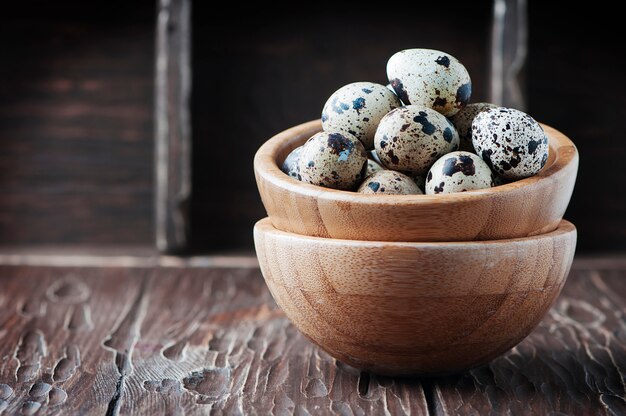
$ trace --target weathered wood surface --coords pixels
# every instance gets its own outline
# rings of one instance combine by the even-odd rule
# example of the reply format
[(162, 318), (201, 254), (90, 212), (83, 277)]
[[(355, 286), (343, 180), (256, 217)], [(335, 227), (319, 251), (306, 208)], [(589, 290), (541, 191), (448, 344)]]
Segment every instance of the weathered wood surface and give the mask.
[(0, 70), (0, 240), (3, 245), (81, 244), (104, 245), (148, 245), (153, 243), (153, 114), (152, 109), (154, 82), (154, 0), (136, 0), (131, 3), (121, 0), (80, 2), (73, 0), (49, 2), (5, 4), (4, 17), (0, 29), (0, 49), (3, 55)]
[(525, 69), (528, 49), (527, 0), (493, 0), (493, 15), (491, 39), (489, 100), (493, 103), (504, 106), (526, 111)]
[(185, 249), (188, 243), (189, 221), (189, 208), (191, 192), (191, 121), (190, 117), (191, 71), (191, 0), (158, 0), (156, 40), (157, 49), (156, 54), (155, 124), (156, 148), (155, 156), (156, 174), (156, 246), (163, 251), (179, 251)]
[(209, 414), (496, 414), (625, 414), (626, 334), (626, 270), (575, 270), (555, 306), (533, 334), (505, 356), (464, 375), (433, 379), (395, 379), (371, 376), (336, 362), (301, 336), (274, 305), (257, 268), (149, 268), (1, 266), (0, 271), (0, 414), (9, 414)]

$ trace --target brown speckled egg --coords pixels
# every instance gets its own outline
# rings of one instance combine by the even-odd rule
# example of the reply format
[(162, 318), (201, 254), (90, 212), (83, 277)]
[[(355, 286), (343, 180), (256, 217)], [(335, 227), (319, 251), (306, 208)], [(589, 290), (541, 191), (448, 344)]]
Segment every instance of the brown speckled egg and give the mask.
[(457, 151), (445, 155), (434, 163), (427, 175), (425, 188), (426, 194), (445, 194), (493, 187), (492, 173), (488, 165), (478, 156), (472, 153), (463, 151)]
[(540, 125), (529, 115), (521, 111), (502, 107), (480, 112), (474, 119), (472, 126), (472, 140), (476, 152), (494, 171), (505, 179), (520, 179), (534, 175), (542, 169), (548, 158), (548, 139)]
[(299, 156), (303, 147), (301, 145), (290, 152), (286, 158), (281, 166), (281, 170), (288, 175), (294, 178), (299, 180), (298, 175), (298, 164)]
[(393, 109), (403, 105), (394, 93), (381, 84), (366, 82), (355, 82), (342, 87), (331, 95), (325, 104), (321, 115), (323, 130), (329, 132), (340, 132), (344, 134), (350, 134), (359, 139), (368, 150), (373, 148), (373, 141), (377, 126), (383, 116)]
[(387, 64), (387, 74), (390, 83), (400, 100), (406, 105), (412, 104), (424, 106), (435, 110), (448, 117), (455, 114), (468, 103), (471, 95), (471, 81), (467, 70), (457, 59), (446, 53), (440, 51), (427, 49), (408, 49), (396, 53), (389, 60)]
[(311, 137), (303, 146), (298, 162), (298, 171), (303, 182), (335, 189), (348, 190), (354, 190), (361, 182), (364, 176), (367, 164), (367, 154), (361, 142), (352, 136), (335, 133), (320, 132)]
[(441, 156), (457, 149), (459, 142), (459, 137), (452, 123), (445, 117), (432, 109), (414, 105), (410, 105), (393, 110), (382, 119), (377, 130), (374, 142), (377, 154), (384, 166), (389, 169), (401, 171), (424, 176), (432, 164)]
[(415, 194), (422, 194), (421, 190), (411, 178), (401, 173), (389, 170), (383, 170), (373, 174), (364, 181), (359, 188), (357, 192), (368, 194), (408, 195)]
[(368, 177), (375, 173), (379, 171), (385, 170), (385, 168), (375, 161), (371, 159), (367, 159), (367, 165), (365, 177)]
[(451, 117), (451, 120), (459, 134), (460, 142), (459, 150), (473, 152), (475, 152), (472, 142), (472, 135), (471, 126), (474, 119), (477, 114), (483, 111), (499, 107), (494, 104), (488, 103), (471, 103), (461, 109), (458, 113)]

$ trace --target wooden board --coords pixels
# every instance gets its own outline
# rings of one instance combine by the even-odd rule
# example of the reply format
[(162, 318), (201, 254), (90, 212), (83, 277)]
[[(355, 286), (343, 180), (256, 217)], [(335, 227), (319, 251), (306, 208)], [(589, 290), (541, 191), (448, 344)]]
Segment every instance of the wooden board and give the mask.
[(623, 318), (626, 302), (626, 270), (575, 270), (554, 308), (533, 334), (503, 357), (465, 375), (436, 379), (393, 379), (362, 373), (335, 361), (300, 335), (273, 302), (256, 268), (175, 268), (53, 267), (1, 266), (0, 271), (0, 413), (51, 414), (95, 413), (100, 414), (206, 414), (210, 412), (232, 414), (456, 414), (522, 413), (619, 414), (626, 412), (624, 380), (626, 373), (626, 325)]
[(555, 413), (573, 415), (626, 415), (626, 389), (624, 383), (626, 375), (626, 322), (623, 315), (626, 310), (626, 274), (623, 270), (603, 273), (593, 270), (573, 273), (562, 295), (538, 328), (517, 347), (504, 356), (466, 374), (432, 381), (437, 409), (436, 414), (535, 414), (539, 415)]
[(19, 3), (7, 4), (0, 34), (0, 48), (3, 58), (0, 67), (0, 242), (4, 245), (80, 244), (136, 244), (153, 245), (153, 126), (154, 0), (138, 0), (131, 4), (120, 0), (85, 2), (61, 0), (53, 2)]
[(156, 56), (155, 121), (156, 210), (155, 221), (156, 245), (159, 250), (171, 252), (180, 251), (187, 248), (189, 228), (189, 209), (191, 189), (191, 137), (190, 103), (191, 87), (191, 0), (160, 0), (157, 18)]

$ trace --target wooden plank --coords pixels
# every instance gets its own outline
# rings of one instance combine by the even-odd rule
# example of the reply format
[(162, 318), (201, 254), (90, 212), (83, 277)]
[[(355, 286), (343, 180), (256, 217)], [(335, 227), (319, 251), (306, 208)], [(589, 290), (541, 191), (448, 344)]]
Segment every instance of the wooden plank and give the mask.
[(626, 414), (626, 322), (623, 317), (626, 312), (626, 271), (622, 269), (603, 272), (591, 271), (580, 271), (573, 273), (560, 298), (536, 330), (518, 346), (505, 355), (484, 366), (463, 375), (433, 380), (437, 414), (518, 414), (621, 415)]
[(257, 269), (154, 269), (11, 267), (0, 268), (0, 406), (9, 415), (21, 411), (41, 414), (107, 413), (112, 414), (293, 414), (427, 414), (425, 395), (419, 380), (396, 380), (365, 374), (339, 363), (310, 343), (292, 326), (271, 299)]
[(462, 375), (425, 380), (384, 378), (363, 373), (337, 362), (305, 339), (276, 308), (257, 268), (156, 268), (0, 266), (0, 410), (7, 414), (36, 412), (41, 415), (86, 413), (133, 414), (338, 414), (508, 414), (625, 414), (626, 324), (623, 317), (626, 312), (626, 269), (580, 270), (573, 272), (558, 302), (537, 329), (516, 348), (489, 364)]
[(159, 8), (157, 17), (156, 88), (155, 126), (156, 134), (156, 243), (159, 250), (173, 252), (185, 249), (188, 243), (189, 217), (188, 211), (191, 188), (191, 124), (190, 113), (191, 75), (190, 63), (191, 45), (191, 0), (159, 0)]
[(523, 111), (526, 109), (525, 70), (527, 54), (528, 33), (527, 16), (527, 0), (493, 0), (493, 16), (491, 41), (490, 90), (490, 102), (503, 106), (515, 108)]
[(27, 413), (54, 414), (63, 408), (63, 413), (74, 414), (91, 412), (104, 414), (116, 387), (115, 369), (112, 352), (101, 345), (117, 322), (139, 294), (141, 279), (123, 270), (118, 270), (113, 273), (103, 270), (91, 269), (73, 270), (0, 268), (0, 339), (0, 382), (11, 387), (3, 387), (7, 391), (12, 390), (12, 394), (4, 394), (0, 404), (0, 408), (5, 407), (5, 414)]
[[(209, 267), (218, 268), (258, 268), (258, 261), (255, 254), (247, 251), (239, 252), (227, 252), (222, 255), (171, 256), (159, 254), (154, 248), (146, 246), (32, 246), (28, 247), (18, 246), (0, 246), (0, 265), (15, 266), (85, 267), (132, 267), (145, 268), (156, 267), (205, 268)], [(596, 270), (600, 271), (617, 270), (626, 270), (626, 256), (613, 254), (601, 256), (580, 256), (574, 259), (571, 270)]]
[(256, 256), (246, 253), (238, 255), (217, 255), (180, 257), (159, 254), (153, 249), (141, 247), (111, 248), (94, 247), (88, 248), (34, 248), (26, 252), (22, 249), (0, 247), (0, 265), (24, 266), (77, 267), (117, 267), (134, 268), (165, 267), (206, 268), (210, 267), (229, 268), (258, 268), (258, 262)]
[(0, 70), (0, 240), (2, 244), (23, 245), (58, 244), (153, 244), (153, 121), (154, 1), (138, 0), (130, 4), (118, 0), (81, 3), (69, 0), (60, 0), (53, 3), (38, 4), (14, 3), (1, 26), (0, 49), (4, 53)]

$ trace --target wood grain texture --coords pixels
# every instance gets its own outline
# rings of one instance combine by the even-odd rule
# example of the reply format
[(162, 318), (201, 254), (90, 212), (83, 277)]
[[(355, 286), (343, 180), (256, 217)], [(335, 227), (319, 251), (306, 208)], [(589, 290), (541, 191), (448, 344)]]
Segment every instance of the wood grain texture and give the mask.
[[(486, 365), (461, 375), (430, 379), (395, 379), (363, 373), (336, 361), (304, 339), (272, 301), (258, 269), (115, 268), (37, 267), (0, 266), (0, 411), (3, 415), (35, 412), (39, 415), (76, 414), (105, 414), (115, 396), (119, 396), (113, 407), (120, 414), (277, 414), (446, 415), (521, 414), (624, 415), (626, 366), (626, 327), (623, 317), (626, 306), (626, 269), (622, 262), (602, 270), (589, 270), (587, 261), (582, 269), (575, 267), (554, 307), (531, 335), (510, 352)], [(116, 361), (117, 350), (132, 348), (129, 372), (122, 386)], [(18, 383), (16, 374), (23, 374), (29, 367), (32, 380)], [(75, 327), (69, 324), (76, 315), (86, 326)]]
[(440, 243), (402, 243), (354, 241), (306, 237), (276, 230), (267, 217), (255, 226), (255, 243), (261, 269), (273, 297), (297, 328), (337, 359), (368, 371), (391, 375), (442, 374), (463, 370), (482, 364), (506, 351), (526, 337), (539, 322), (560, 292), (570, 269), (576, 244), (576, 232), (573, 225), (565, 221), (552, 233), (523, 239), (480, 242)]
[(490, 102), (499, 105), (520, 110), (526, 112), (526, 102), (525, 73), (528, 50), (528, 31), (527, 0), (494, 0), (493, 5), (493, 16), (491, 40), (490, 73), (490, 85), (489, 92)]
[(0, 408), (6, 414), (35, 412), (39, 415), (54, 414), (244, 414), (272, 415), (295, 414), (427, 414), (426, 398), (419, 381), (402, 381), (368, 375), (338, 362), (310, 343), (292, 326), (273, 302), (257, 269), (161, 269), (11, 267), (0, 267)]
[(576, 179), (578, 160), (576, 148), (568, 138), (549, 126), (544, 126), (550, 144), (550, 156), (544, 168), (536, 176), (489, 189), (442, 195), (368, 195), (325, 188), (300, 182), (283, 173), (278, 167), (290, 151), (300, 145), (322, 127), (319, 121), (313, 121), (289, 129), (268, 140), (258, 151), (254, 160), (255, 174), (260, 195), (273, 225), (280, 230), (318, 237), (376, 241), (448, 241), (491, 240), (523, 237), (550, 232), (557, 227), (568, 205)]
[(541, 324), (527, 339), (504, 356), (496, 359), (488, 365), (471, 371), (463, 375), (433, 380), (437, 415), (532, 414), (605, 415), (626, 415), (626, 322), (623, 315), (626, 310), (626, 274), (623, 268), (601, 273), (595, 270), (579, 271), (574, 277), (575, 281), (566, 285), (560, 299)]
[(155, 166), (156, 176), (156, 243), (159, 250), (174, 252), (187, 248), (189, 228), (189, 210), (191, 191), (191, 117), (190, 112), (191, 76), (191, 0), (159, 0), (157, 17), (156, 86), (155, 92), (156, 100), (155, 110), (156, 154)]
[(82, 2), (60, 0), (53, 3), (18, 3), (7, 5), (6, 17), (0, 29), (0, 48), (3, 52), (3, 63), (0, 67), (0, 242), (4, 245), (79, 244), (153, 244), (153, 115), (152, 110), (154, 46), (154, 1), (138, 0), (132, 6), (121, 0)]

